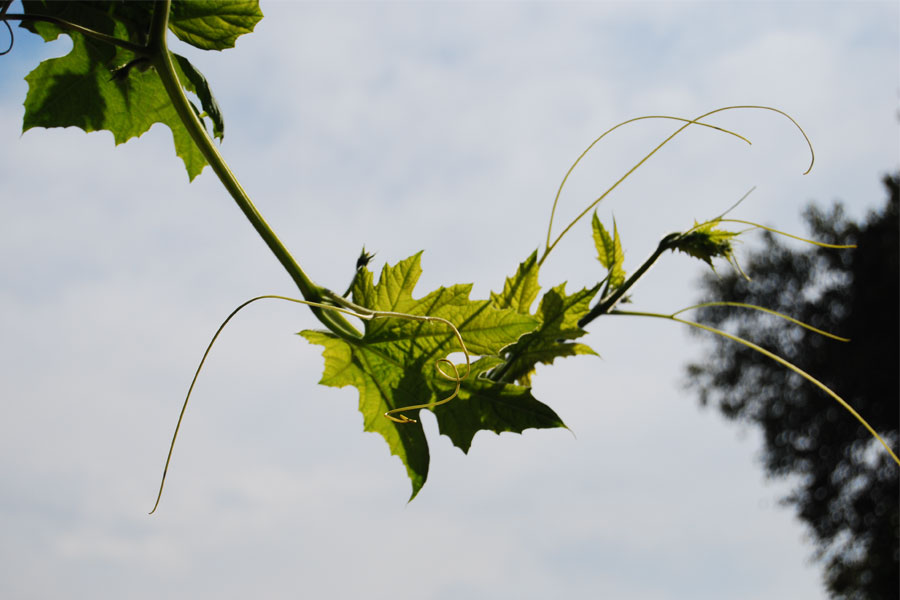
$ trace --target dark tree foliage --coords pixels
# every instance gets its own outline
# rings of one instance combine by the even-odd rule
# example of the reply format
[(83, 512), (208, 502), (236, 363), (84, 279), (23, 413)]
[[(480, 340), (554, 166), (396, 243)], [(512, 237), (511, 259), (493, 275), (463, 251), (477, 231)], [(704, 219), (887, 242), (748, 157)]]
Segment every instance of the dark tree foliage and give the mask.
[[(900, 339), (900, 269), (898, 265), (898, 189), (900, 174), (884, 178), (890, 197), (881, 212), (871, 213), (863, 225), (848, 221), (839, 203), (826, 213), (813, 206), (804, 213), (815, 239), (831, 243), (857, 243), (857, 250), (789, 249), (769, 235), (764, 249), (751, 255), (744, 266), (750, 282), (735, 273), (704, 278), (704, 299), (744, 302), (778, 310), (819, 328), (852, 339), (848, 344), (834, 341), (759, 312), (710, 307), (701, 311), (698, 320), (760, 343), (824, 382), (852, 405), (896, 451), (900, 437), (898, 430), (900, 399)], [(818, 389), (760, 354), (722, 338), (717, 338), (706, 362), (689, 366), (690, 385), (699, 391), (702, 404), (716, 404), (725, 416), (761, 426), (765, 439), (763, 462), (770, 477), (798, 476), (799, 486), (785, 501), (795, 506), (799, 517), (810, 527), (830, 595), (840, 599), (895, 600), (900, 596), (900, 550), (898, 546), (900, 487), (899, 468), (856, 420)]]

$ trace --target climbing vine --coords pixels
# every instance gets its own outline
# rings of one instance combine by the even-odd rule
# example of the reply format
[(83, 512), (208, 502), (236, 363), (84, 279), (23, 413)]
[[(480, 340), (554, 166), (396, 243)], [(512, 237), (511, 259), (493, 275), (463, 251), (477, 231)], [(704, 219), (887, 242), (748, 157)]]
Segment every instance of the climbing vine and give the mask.
[[(267, 295), (248, 300), (226, 318), (203, 355), (185, 399), (169, 449), (154, 511), (158, 505), (191, 392), (218, 334), (244, 306), (267, 298), (306, 304), (324, 328), (300, 331), (300, 336), (324, 349), (323, 386), (356, 386), (365, 430), (379, 433), (404, 464), (415, 496), (426, 482), (429, 466), (428, 442), (416, 415), (423, 410), (433, 411), (440, 432), (466, 453), (477, 431), (510, 432), (566, 426), (554, 410), (533, 395), (531, 384), (538, 364), (550, 365), (558, 358), (596, 353), (579, 340), (595, 318), (617, 315), (664, 319), (704, 329), (755, 349), (818, 386), (865, 426), (899, 464), (896, 454), (856, 411), (816, 378), (752, 342), (679, 316), (698, 305), (667, 314), (618, 308), (661, 255), (677, 251), (710, 265), (721, 259), (740, 270), (732, 249), (736, 237), (762, 226), (724, 214), (663, 237), (649, 257), (630, 276), (625, 272), (623, 246), (616, 223), (603, 224), (595, 207), (659, 151), (689, 127), (704, 127), (749, 144), (747, 137), (707, 122), (716, 113), (738, 110), (766, 111), (789, 121), (805, 138), (810, 150), (809, 173), (815, 159), (809, 139), (795, 119), (773, 106), (728, 106), (691, 118), (666, 115), (642, 116), (619, 123), (592, 141), (564, 176), (552, 205), (545, 244), (525, 258), (488, 299), (471, 299), (471, 283), (443, 286), (417, 298), (414, 294), (421, 272), (420, 253), (382, 269), (377, 279), (369, 267), (372, 256), (363, 249), (350, 287), (342, 295), (311, 279), (258, 211), (214, 143), (224, 137), (224, 119), (207, 80), (189, 60), (168, 50), (168, 33), (202, 51), (231, 49), (239, 37), (250, 33), (263, 16), (256, 1), (168, 0), (157, 2), (47, 2), (24, 0), (22, 14), (9, 13), (10, 1), (0, 2), (0, 17), (9, 31), (11, 52), (15, 36), (10, 21), (50, 42), (66, 34), (74, 44), (68, 55), (43, 61), (29, 74), (23, 128), (76, 126), (88, 132), (108, 129), (118, 145), (142, 134), (157, 122), (171, 129), (176, 153), (183, 161), (190, 181), (209, 167), (295, 284), (301, 298)], [(554, 220), (561, 192), (579, 162), (612, 131), (641, 119), (664, 119), (678, 126), (554, 236)], [(563, 283), (542, 292), (538, 281), (541, 267), (559, 243), (588, 214), (598, 261), (606, 273), (595, 285), (568, 293)], [(739, 310), (762, 310), (807, 328), (790, 317), (756, 306), (720, 303)], [(461, 351), (466, 362), (458, 365), (447, 357)], [(732, 232), (729, 225), (746, 227)]]

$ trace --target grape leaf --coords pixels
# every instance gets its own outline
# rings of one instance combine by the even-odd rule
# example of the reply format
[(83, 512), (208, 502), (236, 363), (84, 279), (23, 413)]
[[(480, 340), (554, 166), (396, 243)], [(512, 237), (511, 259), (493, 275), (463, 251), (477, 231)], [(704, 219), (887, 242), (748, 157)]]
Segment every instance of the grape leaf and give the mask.
[[(325, 369), (320, 383), (334, 387), (355, 386), (359, 392), (359, 408), (364, 417), (364, 429), (382, 434), (393, 453), (405, 464), (412, 486), (412, 497), (416, 495), (426, 480), (429, 461), (428, 446), (420, 423), (396, 423), (383, 416), (386, 411), (409, 405), (436, 402), (446, 397), (452, 386), (435, 374), (435, 361), (460, 350), (455, 336), (445, 324), (391, 318), (378, 318), (366, 322), (363, 338), (357, 342), (345, 340), (330, 332), (306, 330), (299, 333), (310, 342), (324, 346)], [(438, 288), (420, 299), (413, 298), (412, 293), (421, 273), (419, 253), (395, 265), (384, 267), (377, 284), (373, 283), (373, 274), (366, 268), (361, 269), (352, 289), (354, 302), (371, 309), (447, 319), (457, 327), (470, 353), (493, 357), (539, 324), (534, 317), (509, 309), (495, 308), (489, 300), (470, 300), (471, 284)], [(562, 423), (551, 410), (535, 400), (525, 388), (483, 380), (478, 376), (497, 362), (475, 362), (469, 377), (463, 382), (459, 399), (434, 408), (440, 430), (462, 449), (467, 451), (476, 430), (519, 431), (531, 427), (557, 427)]]
[(491, 292), (491, 301), (494, 306), (501, 309), (510, 308), (526, 315), (530, 312), (530, 307), (540, 290), (538, 280), (537, 251), (534, 251), (525, 261), (520, 264), (515, 275), (506, 279), (502, 293)]
[[(25, 78), (30, 87), (24, 104), (23, 132), (34, 127), (78, 127), (87, 132), (106, 130), (112, 132), (116, 145), (143, 134), (156, 123), (164, 123), (172, 132), (176, 153), (181, 158), (192, 181), (207, 163), (182, 124), (154, 70), (147, 68), (148, 63), (127, 50), (51, 23), (25, 21), (21, 26), (40, 35), (49, 43), (63, 34), (72, 37), (73, 49), (65, 56), (44, 61)], [(138, 44), (145, 44), (154, 2), (43, 2), (24, 0), (25, 13), (52, 16), (116, 38)], [(173, 54), (176, 71), (183, 88), (197, 95), (201, 108), (191, 105), (216, 138), (223, 139), (224, 124), (220, 110), (205, 78), (186, 58)], [(228, 3), (219, 5), (225, 11)]]
[(622, 285), (625, 281), (625, 272), (623, 268), (624, 254), (614, 219), (614, 232), (611, 237), (600, 221), (595, 210), (592, 221), (593, 236), (598, 255), (598, 259), (604, 268), (608, 268), (608, 286), (610, 290), (614, 290)]
[(174, 0), (171, 5), (169, 28), (179, 39), (196, 47), (206, 50), (221, 50), (234, 47), (236, 41), (239, 36), (252, 32), (256, 25), (264, 17), (256, 0), (232, 0), (225, 2), (218, 0)]
[[(534, 398), (529, 387), (493, 381), (486, 377), (486, 373), (504, 361), (498, 357), (484, 357), (473, 363), (469, 377), (462, 383), (458, 397), (449, 403), (434, 408), (440, 432), (450, 438), (454, 445), (468, 453), (474, 435), (480, 430), (487, 430), (499, 433), (505, 431), (519, 433), (528, 428), (547, 428), (566, 427), (559, 416), (546, 405)], [(451, 389), (446, 380), (438, 380), (435, 385)], [(462, 373), (466, 365), (459, 365)]]
[(320, 384), (333, 387), (355, 386), (359, 392), (359, 409), (364, 418), (364, 430), (381, 434), (385, 438), (392, 454), (397, 455), (404, 464), (412, 485), (412, 500), (425, 483), (429, 465), (429, 454), (427, 442), (421, 424), (417, 423), (398, 424), (386, 418), (383, 413), (411, 402), (421, 402), (428, 399), (429, 394), (422, 376), (415, 376), (421, 365), (410, 368), (411, 377), (407, 377), (402, 365), (395, 364), (391, 357), (382, 357), (376, 352), (364, 352), (328, 331), (306, 330), (300, 333), (310, 342), (324, 346), (325, 368)]
[(502, 355), (506, 362), (491, 375), (506, 381), (515, 381), (524, 385), (530, 385), (530, 380), (537, 363), (551, 364), (555, 358), (578, 355), (597, 355), (588, 345), (568, 341), (582, 336), (587, 332), (577, 325), (579, 319), (588, 312), (592, 298), (597, 294), (600, 284), (593, 287), (584, 289), (566, 296), (564, 283), (547, 291), (542, 298), (535, 315), (540, 321), (540, 327), (522, 336), (512, 345), (504, 349)]

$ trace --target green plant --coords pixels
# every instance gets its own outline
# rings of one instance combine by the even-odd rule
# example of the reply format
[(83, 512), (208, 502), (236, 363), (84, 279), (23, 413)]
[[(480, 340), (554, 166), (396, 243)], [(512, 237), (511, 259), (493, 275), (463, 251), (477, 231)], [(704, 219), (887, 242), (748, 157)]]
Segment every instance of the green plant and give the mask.
[[(597, 137), (576, 160), (564, 178), (555, 199), (544, 247), (533, 252), (489, 299), (472, 300), (470, 283), (441, 287), (418, 299), (412, 295), (421, 272), (418, 254), (383, 268), (377, 281), (367, 266), (371, 257), (364, 250), (347, 294), (339, 294), (310, 279), (255, 207), (218, 150), (214, 140), (224, 137), (224, 120), (206, 79), (188, 60), (169, 51), (165, 37), (170, 31), (183, 41), (205, 51), (231, 48), (238, 37), (252, 31), (262, 15), (255, 1), (228, 2), (169, 0), (162, 2), (83, 2), (49, 3), (26, 0), (24, 15), (8, 14), (9, 1), (1, 3), (3, 21), (20, 20), (23, 27), (51, 42), (64, 33), (73, 39), (73, 50), (64, 57), (44, 61), (29, 75), (23, 128), (77, 126), (87, 131), (110, 130), (118, 144), (141, 134), (158, 121), (172, 129), (176, 153), (183, 161), (191, 181), (208, 165), (294, 282), (303, 299), (261, 296), (241, 305), (223, 322), (222, 327), (245, 305), (267, 297), (306, 304), (326, 329), (301, 331), (303, 338), (324, 348), (325, 368), (320, 384), (338, 387), (352, 385), (358, 389), (365, 430), (379, 432), (406, 466), (414, 497), (426, 481), (429, 464), (428, 443), (414, 412), (432, 409), (441, 432), (466, 453), (479, 430), (520, 432), (529, 428), (565, 427), (558, 414), (531, 394), (531, 380), (538, 364), (550, 364), (560, 357), (596, 354), (580, 341), (589, 322), (606, 315), (663, 316), (615, 308), (663, 253), (678, 250), (710, 264), (719, 257), (735, 263), (731, 244), (740, 233), (719, 228), (729, 221), (724, 215), (663, 238), (654, 253), (628, 278), (624, 270), (624, 255), (615, 222), (610, 233), (593, 212), (593, 231), (598, 258), (607, 273), (596, 285), (567, 294), (564, 283), (546, 290), (533, 310), (541, 291), (538, 281), (540, 268), (566, 234), (620, 184), (684, 130), (692, 126), (708, 128), (749, 143), (745, 137), (703, 121), (721, 111), (742, 109), (765, 110), (793, 119), (778, 109), (760, 106), (733, 106), (714, 110), (693, 119), (659, 115), (627, 120)], [(611, 131), (640, 119), (673, 119), (680, 125), (553, 237), (553, 221), (562, 188), (581, 159)], [(160, 496), (181, 422), (179, 418), (160, 488)], [(447, 356), (460, 348), (466, 364), (457, 366)], [(673, 314), (665, 318), (700, 327)], [(346, 316), (362, 320), (362, 332)]]

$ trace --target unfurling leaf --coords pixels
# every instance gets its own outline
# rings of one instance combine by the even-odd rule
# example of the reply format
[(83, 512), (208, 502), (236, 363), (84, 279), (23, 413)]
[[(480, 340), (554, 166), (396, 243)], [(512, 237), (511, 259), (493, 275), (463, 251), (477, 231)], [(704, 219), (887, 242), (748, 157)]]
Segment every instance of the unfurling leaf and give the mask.
[(595, 210), (592, 220), (592, 228), (594, 241), (600, 263), (608, 270), (608, 290), (614, 290), (625, 283), (624, 254), (614, 219), (614, 231), (612, 237), (600, 221)]
[(696, 224), (692, 229), (673, 240), (670, 244), (671, 249), (680, 251), (704, 261), (712, 268), (712, 258), (723, 258), (736, 266), (733, 250), (733, 240), (740, 234), (736, 232), (731, 232), (715, 228), (719, 223), (718, 219), (701, 224)]

